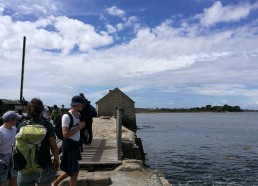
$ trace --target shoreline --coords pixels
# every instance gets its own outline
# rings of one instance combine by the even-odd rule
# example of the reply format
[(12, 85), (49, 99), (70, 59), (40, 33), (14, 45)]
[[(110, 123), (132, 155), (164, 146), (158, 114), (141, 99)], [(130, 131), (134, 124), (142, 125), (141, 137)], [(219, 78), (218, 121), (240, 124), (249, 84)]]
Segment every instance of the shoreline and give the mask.
[[(122, 164), (116, 167), (111, 167), (113, 168), (103, 166), (101, 167), (95, 167), (89, 166), (88, 169), (81, 169), (79, 173), (77, 185), (80, 186), (84, 185), (89, 186), (106, 186), (110, 185), (115, 186), (154, 186), (169, 186), (173, 185), (167, 181), (164, 174), (156, 170), (152, 170), (146, 167), (141, 159), (141, 154), (140, 149), (135, 140), (137, 137), (136, 133), (122, 126), (122, 149), (123, 153)], [(110, 118), (93, 118), (93, 140), (97, 138), (108, 139), (116, 139), (116, 119), (112, 117)], [(69, 177), (63, 181), (58, 185), (63, 186), (69, 185)]]

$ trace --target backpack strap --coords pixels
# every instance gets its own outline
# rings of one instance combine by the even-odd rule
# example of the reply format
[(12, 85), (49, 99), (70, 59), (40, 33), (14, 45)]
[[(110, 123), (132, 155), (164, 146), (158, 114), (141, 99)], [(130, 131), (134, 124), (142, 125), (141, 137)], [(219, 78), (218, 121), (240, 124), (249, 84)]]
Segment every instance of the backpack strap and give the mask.
[(47, 122), (47, 120), (42, 120), (38, 123), (34, 122), (33, 119), (28, 119), (30, 120), (26, 120), (22, 121), (26, 124), (24, 125), (29, 125), (34, 123), (39, 124), (44, 126)]
[(73, 121), (74, 123), (73, 118), (73, 117), (71, 113), (69, 112), (65, 113), (70, 117), (69, 130), (73, 127)]

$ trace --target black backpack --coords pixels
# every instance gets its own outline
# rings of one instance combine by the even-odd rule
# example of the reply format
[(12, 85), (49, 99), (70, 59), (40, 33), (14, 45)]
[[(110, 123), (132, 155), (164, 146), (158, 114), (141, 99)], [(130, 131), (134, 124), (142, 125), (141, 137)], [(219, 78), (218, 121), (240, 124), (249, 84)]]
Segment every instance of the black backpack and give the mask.
[(95, 109), (91, 104), (90, 107), (90, 112), (89, 113), (91, 118), (98, 116), (97, 115), (97, 113)]
[(71, 113), (70, 112), (66, 112), (64, 113), (60, 113), (55, 117), (54, 121), (55, 129), (55, 133), (58, 139), (63, 140), (64, 136), (63, 138), (62, 129), (62, 117), (64, 114), (68, 114), (69, 118), (70, 116), (69, 131), (72, 128), (73, 124), (73, 117)]

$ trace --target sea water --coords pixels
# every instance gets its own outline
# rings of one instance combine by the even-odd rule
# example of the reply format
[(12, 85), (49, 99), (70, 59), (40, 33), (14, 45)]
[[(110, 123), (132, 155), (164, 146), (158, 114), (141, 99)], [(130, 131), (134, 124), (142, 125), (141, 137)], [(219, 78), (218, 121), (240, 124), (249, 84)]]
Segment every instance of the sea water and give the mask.
[(258, 185), (258, 112), (228, 113), (204, 113), (174, 113), (136, 114), (138, 130), (136, 135), (141, 138), (146, 156), (146, 165), (151, 169), (157, 169), (162, 171), (168, 180), (173, 186), (186, 185), (193, 185), (222, 186), (226, 185), (237, 186), (245, 186)]

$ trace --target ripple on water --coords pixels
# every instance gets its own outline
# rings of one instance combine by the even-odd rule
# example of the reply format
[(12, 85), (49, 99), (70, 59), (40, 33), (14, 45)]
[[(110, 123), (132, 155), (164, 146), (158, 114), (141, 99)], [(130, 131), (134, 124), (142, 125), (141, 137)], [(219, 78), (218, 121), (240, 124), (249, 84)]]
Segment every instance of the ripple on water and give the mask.
[[(258, 137), (257, 133), (258, 129), (257, 120), (258, 122), (258, 114), (246, 113), (237, 114), (225, 113), (221, 114), (207, 113), (194, 114), (184, 113), (185, 114), (142, 115), (142, 129), (136, 132), (143, 139), (144, 150), (147, 155), (147, 163), (151, 169), (162, 169), (167, 179), (175, 186), (183, 185), (200, 186), (254, 186), (258, 185), (258, 144), (257, 146)], [(138, 117), (137, 124), (141, 123)]]

